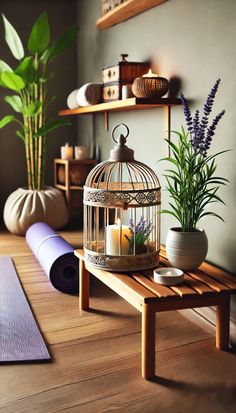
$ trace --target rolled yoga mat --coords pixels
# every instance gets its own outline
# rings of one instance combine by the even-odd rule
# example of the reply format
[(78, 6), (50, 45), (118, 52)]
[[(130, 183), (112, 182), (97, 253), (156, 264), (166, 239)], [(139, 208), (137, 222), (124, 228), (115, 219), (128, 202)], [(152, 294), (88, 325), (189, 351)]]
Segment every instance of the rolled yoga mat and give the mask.
[(39, 222), (32, 225), (26, 232), (26, 241), (48, 277), (53, 286), (58, 290), (62, 292), (71, 294), (79, 292), (79, 267), (77, 258), (74, 255), (74, 248), (50, 227), (45, 223)]

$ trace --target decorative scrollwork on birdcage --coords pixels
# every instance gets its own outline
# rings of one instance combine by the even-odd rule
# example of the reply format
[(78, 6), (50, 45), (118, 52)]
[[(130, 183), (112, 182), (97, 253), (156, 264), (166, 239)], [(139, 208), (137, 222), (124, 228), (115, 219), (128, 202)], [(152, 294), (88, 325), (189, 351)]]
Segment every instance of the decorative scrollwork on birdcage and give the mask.
[(119, 267), (119, 271), (126, 271), (126, 272), (133, 271), (137, 271), (141, 269), (143, 270), (151, 268), (156, 266), (158, 261), (158, 250), (151, 253), (139, 254), (135, 255), (119, 256), (104, 256), (93, 254), (85, 250), (85, 259), (87, 263), (98, 268), (105, 270), (117, 270)]
[(136, 192), (111, 192), (98, 190), (94, 190), (88, 189), (85, 185), (84, 192), (84, 201), (87, 205), (102, 206), (107, 205), (107, 206), (120, 203), (127, 204), (132, 204), (132, 206), (137, 205), (151, 205), (155, 204), (160, 203), (160, 191), (155, 189), (151, 190), (147, 190)]
[[(160, 218), (159, 210), (161, 202), (161, 196), (159, 180), (153, 170), (145, 164), (135, 160), (133, 150), (126, 146), (126, 138), (129, 132), (127, 126), (122, 124), (117, 126), (113, 131), (112, 136), (117, 145), (111, 151), (109, 160), (98, 164), (88, 175), (84, 188), (84, 240), (85, 260), (89, 265), (107, 270), (130, 271), (156, 267), (159, 259), (159, 250)], [(125, 127), (127, 132), (125, 137), (122, 133), (116, 140), (115, 133), (118, 126)]]

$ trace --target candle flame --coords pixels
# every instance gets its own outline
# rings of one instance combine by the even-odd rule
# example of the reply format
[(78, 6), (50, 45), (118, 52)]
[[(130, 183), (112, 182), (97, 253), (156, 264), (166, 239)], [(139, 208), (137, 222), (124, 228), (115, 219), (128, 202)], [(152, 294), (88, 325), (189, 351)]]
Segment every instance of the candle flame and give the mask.
[(148, 73), (144, 74), (143, 77), (158, 77), (158, 75), (153, 73), (151, 67), (148, 71)]

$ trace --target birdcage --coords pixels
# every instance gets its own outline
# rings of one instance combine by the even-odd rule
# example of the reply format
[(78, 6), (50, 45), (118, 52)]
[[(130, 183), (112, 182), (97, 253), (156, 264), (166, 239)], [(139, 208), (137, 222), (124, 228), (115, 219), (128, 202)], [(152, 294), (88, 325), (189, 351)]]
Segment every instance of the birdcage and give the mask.
[[(134, 151), (126, 146), (126, 139), (129, 133), (127, 125), (122, 124), (116, 126), (112, 133), (113, 140), (117, 143), (111, 151), (109, 160), (103, 162), (94, 167), (88, 175), (84, 188), (84, 242), (85, 260), (89, 265), (101, 269), (122, 272), (141, 270), (157, 267), (159, 260), (160, 232), (160, 216), (159, 212), (161, 201), (160, 185), (157, 176), (150, 167), (134, 159)], [(124, 133), (120, 133), (116, 139), (118, 129)]]

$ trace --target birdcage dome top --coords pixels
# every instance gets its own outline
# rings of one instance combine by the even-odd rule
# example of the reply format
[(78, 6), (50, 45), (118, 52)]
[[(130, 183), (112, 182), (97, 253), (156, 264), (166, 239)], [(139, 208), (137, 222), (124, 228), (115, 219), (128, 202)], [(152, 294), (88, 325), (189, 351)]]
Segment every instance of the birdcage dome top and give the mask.
[[(112, 135), (113, 139), (116, 143), (115, 147), (110, 152), (110, 159), (97, 165), (89, 174), (86, 181), (85, 186), (98, 189), (126, 191), (126, 190), (151, 189), (156, 188), (160, 186), (159, 181), (154, 171), (149, 167), (143, 163), (135, 160), (134, 157), (134, 151), (126, 145), (126, 140), (129, 133), (129, 129), (126, 125), (122, 124), (116, 126), (113, 130)], [(121, 133), (116, 140), (115, 133), (116, 129), (122, 126), (126, 127), (126, 137)]]
[[(143, 163), (135, 160), (133, 150), (126, 145), (126, 141), (129, 131), (126, 125), (121, 124), (126, 127), (127, 133), (125, 137), (122, 133), (116, 140), (114, 133), (118, 126), (113, 131), (112, 135), (114, 140), (117, 144), (111, 151), (109, 160), (102, 162), (93, 168), (88, 175), (85, 183), (84, 194), (84, 202), (94, 202), (95, 198), (98, 203), (114, 200), (119, 200), (119, 203), (122, 199), (129, 205), (133, 204), (134, 199), (139, 204), (145, 203), (154, 204), (160, 201), (160, 184), (157, 176), (151, 168)], [(113, 195), (107, 195), (109, 191)]]

